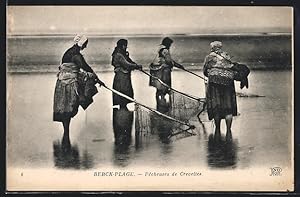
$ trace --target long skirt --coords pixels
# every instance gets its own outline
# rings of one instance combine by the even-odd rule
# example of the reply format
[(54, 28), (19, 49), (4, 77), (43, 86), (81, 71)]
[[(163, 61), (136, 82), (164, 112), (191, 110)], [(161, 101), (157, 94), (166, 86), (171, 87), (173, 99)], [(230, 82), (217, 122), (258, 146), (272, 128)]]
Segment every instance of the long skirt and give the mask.
[(75, 81), (71, 83), (66, 83), (61, 80), (58, 79), (56, 83), (55, 91), (54, 95), (53, 116), (53, 121), (57, 121), (62, 122), (73, 117), (77, 114), (79, 105), (79, 98), (77, 90), (78, 90), (78, 81)]
[(230, 115), (236, 116), (237, 114), (237, 106), (235, 90), (234, 83), (233, 84), (229, 86), (221, 85), (213, 83), (208, 83), (208, 85), (206, 91), (207, 110), (209, 119), (210, 120), (214, 119), (216, 117), (220, 117), (218, 118), (224, 119), (226, 115)]
[[(150, 70), (151, 75), (152, 75), (158, 78), (164, 83), (170, 87), (171, 87), (171, 68), (162, 66), (161, 69), (154, 70)], [(169, 92), (169, 88), (164, 85), (159, 81), (154, 78), (151, 78), (150, 76), (150, 86), (156, 87), (157, 91), (157, 94), (163, 94), (163, 95)]]
[[(116, 72), (114, 77), (113, 84), (113, 89), (114, 89), (132, 98), (134, 97), (134, 96), (131, 79), (131, 73)], [(114, 93), (113, 94), (113, 105), (119, 105), (122, 107), (126, 106), (128, 103), (133, 102), (125, 98)]]
[(99, 93), (95, 85), (95, 76), (90, 76), (84, 72), (80, 72), (76, 78), (63, 80), (57, 79), (54, 95), (53, 116), (53, 120), (56, 121), (62, 122), (69, 119), (73, 117), (77, 114), (79, 105), (85, 110), (93, 103), (93, 96)]

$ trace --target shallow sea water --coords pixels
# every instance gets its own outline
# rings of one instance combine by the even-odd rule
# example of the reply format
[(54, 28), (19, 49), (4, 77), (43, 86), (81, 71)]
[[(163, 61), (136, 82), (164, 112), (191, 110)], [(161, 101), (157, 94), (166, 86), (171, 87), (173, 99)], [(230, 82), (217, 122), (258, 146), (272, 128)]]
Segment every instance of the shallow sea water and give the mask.
[[(232, 128), (232, 140), (228, 141), (225, 137), (225, 122), (222, 122), (222, 136), (216, 141), (213, 135), (214, 124), (207, 120), (205, 114), (201, 116), (204, 122), (204, 130), (194, 116), (189, 122), (195, 124), (197, 131), (197, 135), (180, 139), (173, 138), (166, 142), (156, 133), (151, 131), (142, 133), (139, 137), (135, 137), (135, 112), (123, 112), (119, 114), (115, 114), (115, 118), (120, 116), (127, 126), (127, 130), (131, 130), (132, 135), (131, 142), (126, 145), (114, 145), (112, 98), (111, 92), (103, 88), (99, 88), (99, 92), (94, 98), (94, 103), (84, 112), (81, 108), (75, 118), (71, 120), (70, 143), (71, 149), (65, 151), (61, 143), (63, 134), (62, 123), (52, 122), (52, 114), (53, 96), (56, 78), (55, 73), (31, 74), (8, 74), (7, 78), (8, 104), (7, 145), (7, 163), (9, 167), (58, 169), (68, 168), (77, 170), (115, 167), (124, 169), (144, 166), (149, 167), (199, 167), (199, 169), (246, 169), (252, 167), (288, 166), (292, 147), (292, 76), (292, 71), (252, 71), (249, 77), (250, 88), (241, 90), (237, 82), (235, 91), (247, 94), (263, 95), (266, 97), (237, 97), (239, 116), (234, 117)], [(204, 82), (200, 79), (182, 71), (174, 70), (172, 82), (175, 89), (200, 97), (204, 97)], [(155, 89), (148, 86), (148, 77), (136, 70), (132, 76), (132, 81), (136, 100), (155, 109)], [(100, 78), (110, 87), (112, 87), (113, 76), (112, 72), (99, 73)], [(199, 75), (202, 71), (197, 71)]]

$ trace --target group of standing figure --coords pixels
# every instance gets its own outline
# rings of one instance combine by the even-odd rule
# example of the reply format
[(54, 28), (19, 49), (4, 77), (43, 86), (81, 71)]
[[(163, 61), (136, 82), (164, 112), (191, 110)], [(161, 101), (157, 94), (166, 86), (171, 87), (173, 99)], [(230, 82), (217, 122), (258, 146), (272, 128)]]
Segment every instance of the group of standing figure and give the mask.
[[(53, 120), (62, 122), (64, 129), (64, 137), (68, 137), (71, 118), (77, 114), (79, 105), (85, 110), (93, 101), (92, 97), (97, 93), (96, 85), (105, 86), (90, 66), (86, 62), (80, 51), (86, 48), (88, 44), (88, 38), (84, 35), (77, 35), (74, 39), (74, 45), (64, 53), (58, 73), (54, 96), (54, 105)], [(210, 44), (211, 50), (208, 56), (206, 56), (203, 71), (205, 76), (208, 77), (208, 83), (206, 87), (206, 99), (208, 116), (210, 120), (214, 119), (216, 127), (216, 134), (220, 133), (220, 125), (221, 119), (225, 119), (227, 126), (227, 133), (231, 133), (232, 116), (237, 115), (237, 107), (234, 83), (233, 68), (238, 66), (231, 62), (230, 57), (226, 52), (222, 51), (222, 42), (215, 41)], [(142, 65), (135, 63), (129, 56), (127, 49), (128, 41), (124, 39), (119, 39), (112, 54), (112, 59), (111, 63), (114, 67), (113, 89), (118, 91), (132, 98), (134, 97), (134, 93), (131, 80), (131, 72), (134, 70), (142, 70)], [(156, 99), (158, 103), (161, 100), (170, 100), (170, 94), (171, 80), (172, 67), (185, 68), (173, 60), (170, 53), (170, 48), (173, 42), (168, 36), (161, 41), (156, 58), (152, 63), (160, 71), (158, 77), (164, 83), (168, 85), (168, 87), (160, 85), (158, 82), (149, 85), (156, 87)], [(113, 93), (113, 108), (124, 109), (131, 101), (117, 94)], [(241, 83), (248, 86), (248, 82), (243, 79)]]

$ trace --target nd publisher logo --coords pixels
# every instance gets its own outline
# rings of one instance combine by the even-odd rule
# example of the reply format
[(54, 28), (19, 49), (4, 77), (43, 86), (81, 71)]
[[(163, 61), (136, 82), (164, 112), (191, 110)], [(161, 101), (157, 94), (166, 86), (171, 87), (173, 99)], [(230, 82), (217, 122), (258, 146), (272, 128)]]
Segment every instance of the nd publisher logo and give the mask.
[(270, 176), (281, 176), (282, 168), (278, 167), (273, 167), (269, 169), (271, 170), (271, 172)]

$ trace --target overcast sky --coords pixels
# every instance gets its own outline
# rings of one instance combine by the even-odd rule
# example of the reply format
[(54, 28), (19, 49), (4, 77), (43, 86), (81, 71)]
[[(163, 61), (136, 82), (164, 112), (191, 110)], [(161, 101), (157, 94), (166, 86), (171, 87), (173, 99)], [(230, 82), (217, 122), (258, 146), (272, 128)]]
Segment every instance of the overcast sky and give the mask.
[(8, 6), (8, 34), (52, 34), (68, 33), (72, 34), (76, 33), (99, 34), (163, 34), (186, 33), (193, 33), (197, 34), (206, 33), (220, 33), (275, 32), (291, 32), (293, 23), (292, 18), (292, 9), (288, 7), (218, 7), (181, 6)]

